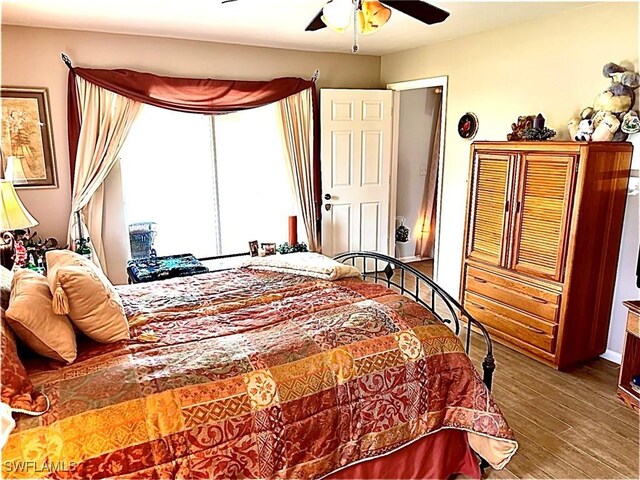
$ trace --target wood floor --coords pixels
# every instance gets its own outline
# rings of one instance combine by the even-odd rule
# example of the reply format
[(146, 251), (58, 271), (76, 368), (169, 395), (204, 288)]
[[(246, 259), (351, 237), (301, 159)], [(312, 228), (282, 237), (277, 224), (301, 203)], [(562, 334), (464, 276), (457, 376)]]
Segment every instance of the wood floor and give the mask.
[[(619, 401), (615, 394), (619, 369), (617, 365), (601, 358), (567, 372), (558, 372), (497, 343), (494, 353), (497, 365), (493, 391), (495, 398), (515, 433), (520, 445), (518, 452), (503, 471), (489, 471), (486, 478), (639, 478), (639, 417)], [(478, 365), (484, 353), (480, 342), (473, 341), (471, 356)]]
[[(512, 350), (494, 342), (494, 354), (497, 365), (494, 381), (493, 395), (514, 431), (520, 446), (518, 451), (504, 471), (487, 470), (486, 478), (545, 478), (567, 479), (590, 478), (599, 479), (640, 478), (639, 463), (639, 416), (623, 405), (615, 395), (619, 369), (617, 365), (601, 358), (566, 372), (559, 372)], [(479, 370), (485, 348), (476, 334), (472, 346), (471, 356)], [(416, 262), (411, 265), (430, 276), (432, 269), (432, 262)]]

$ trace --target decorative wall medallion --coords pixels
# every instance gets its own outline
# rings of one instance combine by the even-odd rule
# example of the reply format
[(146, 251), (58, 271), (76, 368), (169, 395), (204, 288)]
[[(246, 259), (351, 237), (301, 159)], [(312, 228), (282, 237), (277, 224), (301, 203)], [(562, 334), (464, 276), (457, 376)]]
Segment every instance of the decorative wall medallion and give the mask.
[(471, 112), (466, 112), (460, 119), (458, 123), (458, 133), (461, 138), (469, 140), (473, 139), (477, 133), (479, 124), (477, 116)]

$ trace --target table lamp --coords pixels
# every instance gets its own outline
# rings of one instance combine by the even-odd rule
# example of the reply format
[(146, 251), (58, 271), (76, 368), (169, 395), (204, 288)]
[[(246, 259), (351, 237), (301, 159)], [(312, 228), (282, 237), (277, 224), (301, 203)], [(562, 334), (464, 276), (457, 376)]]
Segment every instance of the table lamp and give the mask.
[(22, 160), (18, 157), (13, 156), (9, 156), (6, 160), (7, 160), (7, 166), (5, 170), (5, 179), (11, 180), (14, 185), (19, 184), (24, 184), (28, 183), (25, 174), (22, 164)]
[(10, 180), (0, 179), (0, 235), (2, 239), (0, 242), (0, 264), (9, 269), (13, 268), (15, 257), (15, 240), (12, 232), (16, 230), (25, 229), (35, 226), (39, 223), (34, 219), (21, 202)]

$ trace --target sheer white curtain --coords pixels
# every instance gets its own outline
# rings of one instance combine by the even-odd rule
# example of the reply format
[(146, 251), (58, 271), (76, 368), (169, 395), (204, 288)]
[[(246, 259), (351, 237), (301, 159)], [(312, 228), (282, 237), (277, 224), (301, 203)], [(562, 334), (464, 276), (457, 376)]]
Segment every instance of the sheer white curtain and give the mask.
[(90, 236), (94, 254), (93, 259), (107, 273), (102, 235), (104, 207), (104, 181), (117, 161), (120, 150), (134, 121), (140, 110), (141, 103), (123, 97), (77, 77), (78, 98), (80, 117), (80, 131), (74, 178), (72, 201), (72, 210), (69, 227), (69, 237), (72, 243), (78, 236), (78, 227), (76, 223), (76, 212), (80, 212), (80, 228)]
[(312, 107), (313, 95), (313, 89), (308, 89), (290, 96), (278, 102), (286, 158), (291, 182), (302, 218), (308, 241), (309, 249), (313, 251), (319, 251), (320, 245), (316, 223), (316, 208), (313, 185), (313, 111)]

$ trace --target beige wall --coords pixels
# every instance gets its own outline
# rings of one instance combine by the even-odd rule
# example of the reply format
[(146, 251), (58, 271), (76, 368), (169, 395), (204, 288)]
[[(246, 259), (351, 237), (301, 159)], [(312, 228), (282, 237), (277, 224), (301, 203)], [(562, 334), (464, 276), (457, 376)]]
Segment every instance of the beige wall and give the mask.
[[(58, 58), (63, 50), (79, 65), (109, 68), (121, 67), (155, 72), (159, 74), (244, 79), (266, 79), (284, 75), (309, 76), (316, 67), (321, 69), (320, 87), (344, 87), (375, 88), (388, 83), (448, 74), (449, 82), (442, 217), (442, 235), (439, 280), (447, 290), (456, 293), (459, 283), (469, 144), (457, 136), (455, 126), (458, 118), (468, 110), (479, 115), (480, 129), (476, 139), (503, 139), (517, 115), (543, 112), (550, 126), (558, 130), (561, 138), (566, 137), (565, 127), (567, 120), (595, 97), (608, 83), (599, 73), (606, 62), (627, 60), (638, 66), (638, 7), (636, 3), (610, 4), (590, 6), (525, 23), (382, 57), (325, 54), (147, 37), (5, 26), (2, 30), (2, 85), (47, 86), (50, 92), (60, 188), (55, 190), (20, 191), (25, 204), (41, 222), (41, 233), (64, 238), (69, 210), (69, 179), (66, 134), (66, 68)], [(629, 227), (638, 223), (638, 197), (629, 197), (625, 231), (625, 246), (621, 267), (635, 263), (638, 229)], [(620, 268), (615, 302), (627, 297), (637, 297), (640, 292), (631, 286), (633, 268)], [(614, 310), (610, 347), (618, 352), (623, 321), (621, 310)], [(615, 31), (602, 31), (615, 24)]]
[(316, 68), (320, 69), (319, 87), (348, 88), (375, 88), (379, 86), (380, 58), (372, 56), (307, 52), (150, 37), (9, 26), (2, 26), (2, 86), (36, 86), (49, 88), (54, 138), (60, 189), (22, 190), (18, 193), (30, 211), (40, 222), (39, 233), (65, 239), (70, 209), (70, 196), (66, 118), (66, 91), (67, 69), (60, 59), (60, 52), (66, 52), (77, 66), (103, 68), (126, 68), (174, 76), (206, 77), (247, 80), (265, 80), (282, 76), (297, 76), (309, 78)]
[[(449, 292), (457, 292), (459, 287), (469, 155), (469, 143), (458, 136), (456, 130), (457, 120), (467, 111), (475, 112), (479, 118), (478, 140), (505, 140), (511, 124), (519, 115), (543, 113), (550, 127), (558, 131), (562, 139), (567, 139), (566, 124), (568, 119), (592, 102), (598, 92), (606, 88), (608, 82), (600, 73), (606, 62), (630, 61), (638, 67), (638, 6), (634, 2), (594, 5), (529, 22), (382, 57), (381, 80), (383, 84), (444, 75), (449, 77), (441, 235), (440, 267), (438, 280)], [(633, 287), (632, 278), (627, 274), (620, 277), (617, 288), (617, 303), (626, 295), (637, 298), (639, 291)], [(621, 258), (621, 264), (635, 263), (637, 240), (634, 248), (627, 248), (627, 258)], [(637, 208), (632, 205), (627, 212), (626, 222), (638, 222)], [(611, 334), (617, 334), (624, 319), (617, 312)], [(609, 347), (620, 353), (621, 339), (613, 338)], [(615, 33), (601, 34), (604, 25), (615, 25)], [(635, 163), (637, 168), (640, 145), (636, 145)], [(638, 197), (630, 197), (630, 202), (637, 202)]]

